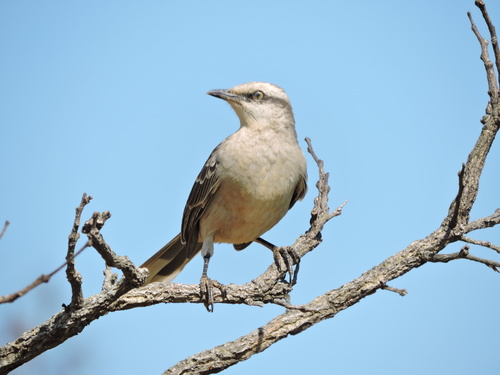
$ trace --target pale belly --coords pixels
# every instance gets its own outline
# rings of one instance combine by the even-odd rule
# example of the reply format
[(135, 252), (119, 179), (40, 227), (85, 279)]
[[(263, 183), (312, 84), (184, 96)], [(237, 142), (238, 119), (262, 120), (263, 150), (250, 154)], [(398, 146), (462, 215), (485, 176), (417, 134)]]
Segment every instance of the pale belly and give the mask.
[(277, 188), (273, 199), (262, 198), (251, 192), (245, 192), (236, 184), (231, 184), (227, 183), (220, 186), (209, 207), (200, 221), (200, 240), (213, 233), (214, 235), (214, 242), (221, 243), (229, 243), (238, 244), (252, 241), (270, 229), (284, 217), (288, 210), (293, 189), (281, 189)]

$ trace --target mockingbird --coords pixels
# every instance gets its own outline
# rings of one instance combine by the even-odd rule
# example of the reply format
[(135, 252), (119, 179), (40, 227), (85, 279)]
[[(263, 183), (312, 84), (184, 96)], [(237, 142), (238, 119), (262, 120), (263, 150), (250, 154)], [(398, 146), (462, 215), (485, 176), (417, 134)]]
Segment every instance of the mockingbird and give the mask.
[[(141, 266), (150, 270), (146, 284), (158, 281), (170, 282), (200, 250), (204, 260), (204, 267), (200, 283), (202, 294), (206, 295), (205, 305), (210, 312), (214, 308), (211, 295), (212, 282), (207, 275), (208, 263), (214, 252), (214, 243), (231, 243), (236, 250), (242, 250), (255, 240), (273, 250), (276, 259), (276, 247), (259, 237), (279, 222), (296, 202), (304, 197), (307, 189), (306, 159), (298, 144), (295, 123), (289, 99), (284, 90), (273, 84), (261, 82), (249, 82), (227, 89), (210, 90), (207, 94), (227, 101), (239, 117), (241, 127), (215, 148), (204, 165), (193, 186), (184, 210), (180, 233)], [(289, 257), (287, 267), (291, 271)]]

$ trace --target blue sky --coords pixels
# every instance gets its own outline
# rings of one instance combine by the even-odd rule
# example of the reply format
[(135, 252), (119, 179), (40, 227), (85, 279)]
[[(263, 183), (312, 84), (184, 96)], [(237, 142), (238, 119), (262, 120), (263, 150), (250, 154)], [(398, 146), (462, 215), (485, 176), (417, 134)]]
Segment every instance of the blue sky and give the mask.
[[(321, 246), (304, 258), (291, 301), (300, 305), (351, 280), (416, 240), (437, 228), (457, 190), (457, 174), (479, 134), (488, 94), (478, 43), (472, 32), (465, 12), (472, 11), (479, 29), (488, 35), (473, 1), (366, 1), (252, 2), (86, 1), (5, 1), (0, 2), (0, 220), (12, 222), (0, 244), (0, 295), (16, 290), (62, 264), (76, 208), (84, 191), (95, 198), (82, 215), (87, 220), (93, 211), (111, 210), (112, 216), (102, 233), (114, 250), (140, 264), (179, 231), (182, 212), (191, 185), (213, 147), (238, 128), (237, 118), (228, 105), (205, 94), (209, 89), (228, 88), (246, 81), (268, 81), (283, 87), (291, 98), (302, 148), (308, 135), (330, 174), (332, 209), (348, 199), (342, 215), (326, 225)], [(311, 372), (410, 374), (494, 374), (498, 372), (500, 293), (500, 276), (480, 264), (458, 261), (448, 264), (428, 264), (390, 283), (409, 292), (404, 298), (382, 290), (336, 316), (227, 370), (227, 374), (269, 373), (274, 370), (289, 374)], [(108, 315), (94, 322), (80, 334), (12, 373), (19, 374), (67, 374), (134, 373), (157, 374), (190, 355), (244, 335), (284, 311), (278, 306), (253, 307), (216, 305), (211, 315), (201, 305), (160, 305)], [(69, 303), (70, 289), (63, 272), (14, 304), (0, 306), (0, 342), (5, 343), (59, 311), (62, 303)], [(210, 276), (224, 283), (245, 283), (263, 272), (272, 261), (270, 252), (256, 244), (240, 253), (220, 244), (211, 263)], [(309, 194), (264, 238), (279, 245), (289, 244), (307, 229), (318, 170), (308, 154)], [(472, 219), (489, 215), (500, 206), (499, 186), (500, 148), (495, 143), (485, 168)], [(89, 248), (77, 260), (77, 267), (83, 274), (85, 296), (99, 292), (104, 262)], [(197, 283), (202, 269), (201, 256), (188, 265), (175, 282)], [(473, 238), (500, 243), (499, 228), (471, 234)], [(500, 28), (500, 4), (486, 1), (492, 17)], [(492, 251), (472, 247), (475, 255), (496, 258)], [(446, 251), (458, 251), (458, 243)]]

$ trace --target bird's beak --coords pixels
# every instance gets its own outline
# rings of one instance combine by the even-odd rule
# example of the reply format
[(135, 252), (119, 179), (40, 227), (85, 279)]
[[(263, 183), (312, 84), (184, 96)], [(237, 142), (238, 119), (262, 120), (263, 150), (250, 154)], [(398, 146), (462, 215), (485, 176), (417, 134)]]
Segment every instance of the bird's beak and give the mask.
[(237, 103), (241, 102), (246, 100), (246, 98), (237, 94), (236, 94), (230, 90), (224, 89), (217, 89), (215, 90), (211, 90), (207, 92), (207, 94), (227, 101)]

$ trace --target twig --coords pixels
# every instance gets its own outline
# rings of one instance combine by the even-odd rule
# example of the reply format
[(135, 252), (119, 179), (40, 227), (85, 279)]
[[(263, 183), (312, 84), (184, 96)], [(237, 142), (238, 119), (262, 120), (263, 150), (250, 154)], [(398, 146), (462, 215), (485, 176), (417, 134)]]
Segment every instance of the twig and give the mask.
[(406, 289), (401, 289), (392, 287), (385, 284), (381, 287), (381, 289), (393, 292), (399, 294), (400, 296), (404, 296), (408, 293)]
[[(482, 37), (474, 21), (470, 12), (467, 13), (467, 14), (471, 24), (471, 28), (473, 32), (477, 38), (480, 44), (481, 48), (481, 53), (480, 57), (483, 62), (484, 63), (487, 77), (488, 87), (489, 88), (488, 93), (490, 97), (493, 101), (499, 98), (498, 87), (494, 70), (494, 66), (489, 57), (488, 48), (488, 41)], [(483, 14), (483, 16), (488, 25), (489, 18), (489, 16), (486, 10), (484, 3), (476, 1), (476, 5), (480, 8)], [(483, 5), (477, 5), (481, 3)]]
[[(70, 306), (75, 309), (79, 308), (83, 302), (84, 299), (81, 285), (82, 283), (82, 275), (76, 270), (74, 258), (75, 258), (75, 250), (77, 242), (80, 236), (79, 230), (81, 215), (85, 206), (93, 199), (89, 196), (84, 192), (81, 201), (75, 212), (75, 217), (72, 229), (70, 234), (68, 237), (68, 249), (66, 257), (67, 266), (66, 271), (66, 275), (67, 279), (70, 284), (72, 292), (72, 297)], [(86, 248), (89, 244), (87, 241)]]
[(6, 231), (8, 226), (9, 226), (10, 223), (7, 219), (4, 224), (4, 226), (1, 232), (0, 233), (0, 239), (2, 238)]
[[(486, 9), (485, 3), (479, 0), (475, 0), (475, 4), (480, 10), (489, 30), (493, 50), (495, 57), (497, 72), (500, 72), (500, 53), (499, 42), (496, 33), (495, 27), (492, 22)], [(499, 84), (500, 82), (500, 76), (499, 78)]]
[[(318, 189), (318, 194), (314, 201), (314, 206), (312, 211), (310, 220), (311, 226), (307, 233), (311, 235), (316, 235), (318, 240), (321, 241), (321, 231), (324, 225), (328, 221), (334, 217), (339, 216), (342, 212), (343, 208), (348, 201), (344, 201), (334, 212), (330, 213), (328, 204), (329, 194), (331, 189), (329, 183), (329, 173), (325, 173), (323, 160), (318, 158), (312, 146), (311, 138), (306, 137), (305, 140), (308, 146), (307, 150), (312, 156), (318, 167), (319, 178), (316, 184), (316, 188)], [(319, 214), (321, 216), (321, 220), (316, 220)]]
[(496, 209), (494, 213), (487, 217), (480, 218), (470, 222), (464, 226), (462, 231), (465, 235), (465, 233), (469, 233), (476, 230), (489, 228), (494, 226), (500, 224), (500, 209)]
[(143, 285), (147, 277), (147, 270), (145, 269), (136, 267), (126, 256), (119, 256), (113, 251), (104, 239), (100, 231), (106, 220), (112, 217), (108, 210), (101, 214), (97, 212), (94, 213), (91, 219), (86, 222), (82, 230), (88, 237), (92, 247), (98, 251), (98, 252), (105, 261), (107, 266), (117, 268), (122, 271), (126, 279), (135, 287)]
[(316, 163), (319, 169), (320, 175), (325, 174), (324, 169), (324, 164), (323, 160), (319, 159), (313, 149), (311, 139), (308, 137), (306, 137), (305, 140), (308, 146), (307, 150), (311, 155)]
[(486, 247), (496, 251), (498, 253), (500, 253), (500, 246), (497, 246), (487, 241), (476, 240), (465, 236), (461, 236), (461, 241), (480, 246)]
[(321, 308), (315, 308), (309, 307), (306, 305), (295, 305), (291, 304), (285, 300), (281, 299), (276, 299), (271, 302), (274, 304), (284, 307), (288, 310), (295, 310), (305, 312), (319, 312)]
[[(68, 264), (67, 261), (50, 273), (48, 274), (44, 274), (40, 275), (37, 279), (30, 284), (24, 288), (14, 293), (2, 296), (0, 296), (0, 304), (12, 302), (24, 295), (39, 285), (48, 282), (52, 276), (53, 276)], [(86, 243), (81, 249), (76, 252), (71, 260), (73, 259), (89, 246), (89, 243)]]
[(2, 296), (0, 296), (0, 304), (12, 302), (24, 295), (36, 287), (41, 284), (49, 281), (49, 276), (44, 274), (40, 276), (33, 282), (24, 288), (14, 293)]
[(458, 252), (447, 254), (436, 254), (433, 258), (428, 261), (438, 263), (447, 263), (454, 260), (461, 259), (465, 259), (480, 263), (485, 265), (496, 272), (500, 272), (500, 262), (497, 262), (472, 255), (469, 252), (469, 247), (470, 246), (466, 245)]

